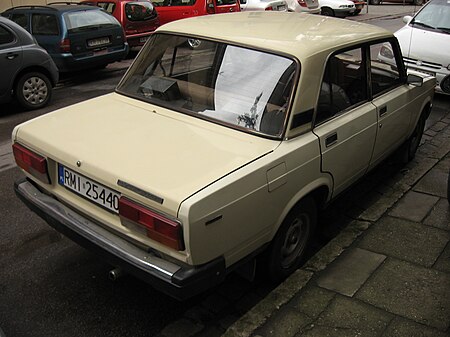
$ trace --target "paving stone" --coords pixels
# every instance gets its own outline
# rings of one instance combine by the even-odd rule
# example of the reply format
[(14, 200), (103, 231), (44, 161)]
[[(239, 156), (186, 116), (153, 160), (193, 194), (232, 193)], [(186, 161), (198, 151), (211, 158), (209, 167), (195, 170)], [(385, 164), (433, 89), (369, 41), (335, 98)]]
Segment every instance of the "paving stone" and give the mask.
[(416, 322), (430, 326), (442, 331), (446, 331), (450, 325), (450, 275), (439, 271), (425, 268), (406, 262), (395, 259), (388, 258), (385, 262), (364, 285), (355, 296), (357, 298), (389, 312), (405, 317)]
[(446, 272), (450, 274), (450, 242), (449, 242), (441, 255), (433, 267), (433, 268), (441, 271)]
[(437, 132), (431, 129), (427, 129), (429, 130), (426, 130), (424, 134), (428, 136), (433, 137), (437, 134)]
[(303, 327), (311, 323), (312, 319), (305, 315), (287, 306), (283, 306), (280, 310), (273, 314), (267, 322), (255, 331), (255, 334), (261, 336), (265, 337), (269, 336), (278, 337), (288, 337), (295, 336), (301, 329)]
[(439, 199), (438, 197), (420, 193), (410, 191), (401, 199), (389, 213), (389, 215), (396, 217), (418, 222), (422, 221)]
[(215, 293), (212, 293), (214, 294), (208, 296), (202, 303), (203, 306), (208, 310), (216, 314), (221, 312), (225, 309), (230, 306), (230, 301), (226, 298), (222, 296)]
[(447, 124), (440, 121), (439, 121), (433, 125), (430, 129), (437, 132), (442, 131), (446, 126), (447, 128)]
[(436, 261), (450, 238), (450, 233), (442, 230), (405, 220), (391, 217), (383, 217), (380, 221), (373, 225), (370, 229), (358, 243), (358, 247), (392, 257), (416, 263), (424, 266), (431, 267)]
[(167, 326), (161, 331), (160, 335), (164, 337), (178, 337), (182, 336), (185, 337), (189, 337), (193, 336), (203, 330), (204, 326), (201, 324), (192, 322), (192, 321), (183, 318), (172, 323)]
[(432, 209), (430, 214), (426, 217), (423, 223), (427, 225), (446, 230), (450, 231), (450, 207), (447, 199), (441, 199)]
[[(315, 322), (314, 327), (320, 326), (325, 327), (332, 327), (341, 333), (337, 335), (350, 336), (358, 336), (358, 334), (365, 337), (378, 336), (384, 331), (393, 317), (391, 314), (378, 309), (357, 300), (338, 295), (337, 296)], [(352, 334), (341, 334), (348, 330), (352, 332)]]
[(447, 196), (447, 186), (443, 182), (447, 180), (448, 172), (448, 167), (446, 170), (435, 167), (420, 180), (413, 190), (419, 192), (425, 193), (436, 196), (443, 197), (443, 198)]
[(409, 320), (398, 317), (396, 317), (392, 322), (387, 329), (383, 334), (382, 337), (429, 337), (449, 337), (446, 333)]
[(314, 286), (309, 286), (303, 290), (292, 299), (288, 304), (290, 306), (312, 318), (317, 318), (324, 310), (328, 306), (330, 302), (334, 297), (336, 293)]
[(301, 332), (295, 337), (365, 337), (366, 335), (358, 329), (344, 328), (326, 327), (322, 326), (312, 325), (309, 329)]
[(318, 277), (317, 282), (318, 286), (330, 290), (335, 291), (341, 294), (349, 297), (353, 296), (369, 277), (373, 271), (377, 269), (379, 265), (383, 262), (386, 256), (358, 248), (354, 248), (347, 251), (342, 255), (332, 264)]

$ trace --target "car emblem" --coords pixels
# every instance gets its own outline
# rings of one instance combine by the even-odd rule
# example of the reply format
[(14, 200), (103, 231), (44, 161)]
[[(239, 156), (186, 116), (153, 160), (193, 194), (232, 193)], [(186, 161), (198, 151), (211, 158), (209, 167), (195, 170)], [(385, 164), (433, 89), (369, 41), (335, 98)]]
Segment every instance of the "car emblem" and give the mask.
[(418, 66), (422, 66), (422, 62), (423, 61), (419, 60), (417, 61), (416, 62), (417, 67)]
[(77, 167), (80, 167), (81, 165), (81, 161), (77, 161), (76, 163)]

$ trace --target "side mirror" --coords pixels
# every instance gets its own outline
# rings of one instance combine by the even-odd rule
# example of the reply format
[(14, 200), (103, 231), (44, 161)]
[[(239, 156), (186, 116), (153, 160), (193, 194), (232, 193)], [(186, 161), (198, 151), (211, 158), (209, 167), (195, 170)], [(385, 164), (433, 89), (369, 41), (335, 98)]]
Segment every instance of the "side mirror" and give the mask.
[(417, 75), (412, 74), (408, 74), (407, 77), (407, 84), (409, 84), (417, 87), (421, 87), (423, 84), (423, 78)]
[(413, 17), (411, 16), (404, 16), (402, 20), (405, 24), (409, 24), (411, 21)]

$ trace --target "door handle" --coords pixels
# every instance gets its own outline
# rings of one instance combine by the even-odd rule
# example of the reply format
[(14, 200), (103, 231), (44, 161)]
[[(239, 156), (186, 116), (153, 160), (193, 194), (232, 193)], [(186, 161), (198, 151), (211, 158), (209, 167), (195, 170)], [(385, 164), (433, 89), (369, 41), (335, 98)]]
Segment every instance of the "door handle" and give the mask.
[(381, 107), (380, 107), (379, 111), (379, 115), (381, 116), (385, 114), (386, 112), (387, 114), (387, 107), (386, 105)]
[(15, 53), (7, 53), (6, 57), (8, 60), (12, 60), (20, 55), (17, 54)]
[(325, 142), (325, 146), (328, 147), (336, 143), (338, 139), (337, 134), (336, 132), (326, 137)]

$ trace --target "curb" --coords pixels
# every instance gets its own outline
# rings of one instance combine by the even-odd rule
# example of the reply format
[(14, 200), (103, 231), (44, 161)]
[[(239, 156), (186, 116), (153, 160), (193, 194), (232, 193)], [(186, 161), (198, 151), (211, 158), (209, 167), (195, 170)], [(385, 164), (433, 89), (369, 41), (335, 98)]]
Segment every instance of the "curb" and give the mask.
[[(394, 192), (381, 197), (347, 226), (334, 238), (312, 257), (307, 262), (304, 266), (300, 268), (258, 303), (237, 321), (229, 327), (222, 337), (248, 337), (281, 307), (292, 299), (297, 293), (301, 291), (316, 274), (324, 269), (343, 253), (345, 249), (352, 245), (358, 237), (377, 221), (405, 194), (412, 189), (414, 185), (442, 159), (450, 152), (450, 143), (442, 147), (436, 152), (432, 153), (432, 157), (422, 155), (424, 141), (416, 154), (416, 158), (420, 158), (420, 162), (416, 161), (405, 165), (406, 172), (401, 179), (394, 184)], [(445, 135), (437, 134), (426, 142), (432, 143)], [(428, 128), (431, 129), (439, 120)]]

